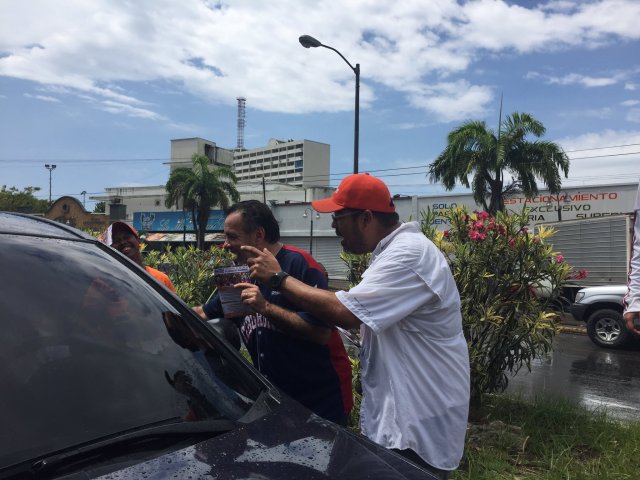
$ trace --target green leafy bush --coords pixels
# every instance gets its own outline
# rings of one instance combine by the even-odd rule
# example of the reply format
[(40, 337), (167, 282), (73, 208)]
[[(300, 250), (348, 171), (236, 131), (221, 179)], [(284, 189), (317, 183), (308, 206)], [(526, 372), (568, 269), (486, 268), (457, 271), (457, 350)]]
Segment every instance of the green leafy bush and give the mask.
[(200, 250), (193, 246), (172, 248), (168, 245), (164, 251), (149, 251), (145, 256), (145, 264), (154, 268), (164, 271), (170, 278), (176, 289), (178, 296), (191, 306), (201, 305), (207, 301), (215, 290), (213, 279), (213, 269), (221, 267), (230, 266), (233, 262), (233, 254), (225, 249), (214, 246), (207, 250)]
[(356, 285), (361, 281), (362, 275), (368, 267), (370, 256), (370, 254), (355, 254), (342, 251), (341, 250), (340, 255), (341, 260), (348, 266), (347, 280), (351, 288)]
[(471, 367), (471, 390), (472, 406), (479, 406), (482, 393), (501, 392), (507, 387), (509, 375), (517, 372), (524, 366), (529, 369), (534, 358), (550, 350), (553, 338), (557, 330), (555, 306), (559, 304), (561, 288), (571, 272), (571, 267), (544, 242), (555, 232), (542, 226), (535, 235), (527, 230), (528, 216), (526, 210), (519, 214), (500, 212), (493, 218), (484, 212), (467, 213), (462, 207), (444, 213), (451, 226), (447, 231), (437, 231), (432, 225), (433, 211), (423, 212), (422, 230), (438, 246), (448, 259), (460, 293), (464, 333), (468, 342)]

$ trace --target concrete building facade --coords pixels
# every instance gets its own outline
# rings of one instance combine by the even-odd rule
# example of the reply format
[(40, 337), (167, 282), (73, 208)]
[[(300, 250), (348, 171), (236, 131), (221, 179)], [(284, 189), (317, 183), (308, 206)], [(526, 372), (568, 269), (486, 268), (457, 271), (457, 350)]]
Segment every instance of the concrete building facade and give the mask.
[(193, 138), (177, 139), (171, 140), (171, 151), (170, 170), (171, 172), (177, 168), (190, 168), (192, 165), (192, 159), (193, 154), (203, 155), (209, 158), (210, 165), (225, 165), (229, 167), (233, 167), (234, 151), (218, 147), (215, 142), (198, 137)]
[(253, 183), (284, 183), (298, 187), (329, 186), (330, 145), (308, 140), (284, 140), (270, 139), (266, 147), (244, 150), (235, 152), (233, 163), (235, 172), (240, 182)]

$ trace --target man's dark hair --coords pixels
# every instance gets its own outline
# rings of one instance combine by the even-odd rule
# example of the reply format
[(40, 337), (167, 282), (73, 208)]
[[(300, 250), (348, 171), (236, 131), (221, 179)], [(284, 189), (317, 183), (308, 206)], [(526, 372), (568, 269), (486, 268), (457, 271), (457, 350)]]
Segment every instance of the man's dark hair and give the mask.
[(378, 220), (383, 227), (388, 228), (395, 226), (399, 221), (399, 216), (397, 212), (389, 212), (391, 213), (383, 212), (372, 212), (373, 216)]
[(227, 216), (235, 212), (240, 212), (242, 220), (243, 230), (247, 233), (253, 232), (260, 227), (264, 228), (267, 242), (274, 243), (280, 240), (280, 232), (279, 225), (272, 212), (268, 206), (261, 202), (256, 200), (248, 200), (236, 203), (227, 209), (226, 214)]

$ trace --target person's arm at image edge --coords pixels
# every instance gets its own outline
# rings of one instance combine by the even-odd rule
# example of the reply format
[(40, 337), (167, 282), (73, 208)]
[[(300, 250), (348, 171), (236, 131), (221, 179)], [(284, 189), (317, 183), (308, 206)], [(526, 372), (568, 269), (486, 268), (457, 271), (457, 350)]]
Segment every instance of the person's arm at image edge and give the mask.
[(640, 214), (636, 210), (634, 225), (634, 244), (629, 269), (628, 291), (625, 297), (625, 309), (624, 318), (628, 329), (636, 335), (640, 336), (640, 327), (636, 325), (640, 322)]

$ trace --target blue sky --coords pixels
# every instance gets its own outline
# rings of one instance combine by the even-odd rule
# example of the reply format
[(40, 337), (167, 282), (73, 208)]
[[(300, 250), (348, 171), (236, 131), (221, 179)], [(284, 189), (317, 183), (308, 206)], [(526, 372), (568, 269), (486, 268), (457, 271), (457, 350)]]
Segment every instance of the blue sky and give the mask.
[(331, 174), (334, 185), (353, 168), (353, 73), (335, 53), (323, 48), (303, 49), (297, 38), (306, 33), (340, 50), (351, 63), (361, 63), (360, 169), (383, 177), (394, 194), (425, 194), (441, 191), (425, 177), (427, 165), (445, 148), (447, 133), (466, 120), (484, 120), (493, 128), (497, 127), (501, 94), (504, 98), (503, 113), (528, 112), (547, 126), (545, 138), (559, 142), (572, 160), (567, 186), (638, 181), (640, 173), (640, 4), (637, 0), (518, 2), (480, 0), (472, 2), (413, 0), (390, 2), (378, 0), (321, 1), (299, 0), (239, 1), (159, 0), (78, 2), (70, 0), (17, 2), (0, 0), (0, 185), (41, 187), (40, 197), (47, 199), (49, 175), (43, 164), (56, 163), (52, 184), (53, 197), (87, 191), (87, 208), (92, 206), (89, 195), (102, 193), (106, 187), (165, 184), (171, 139), (200, 136), (229, 149), (236, 146), (236, 96), (247, 97), (245, 148), (265, 146), (269, 138), (308, 139), (331, 144)]

